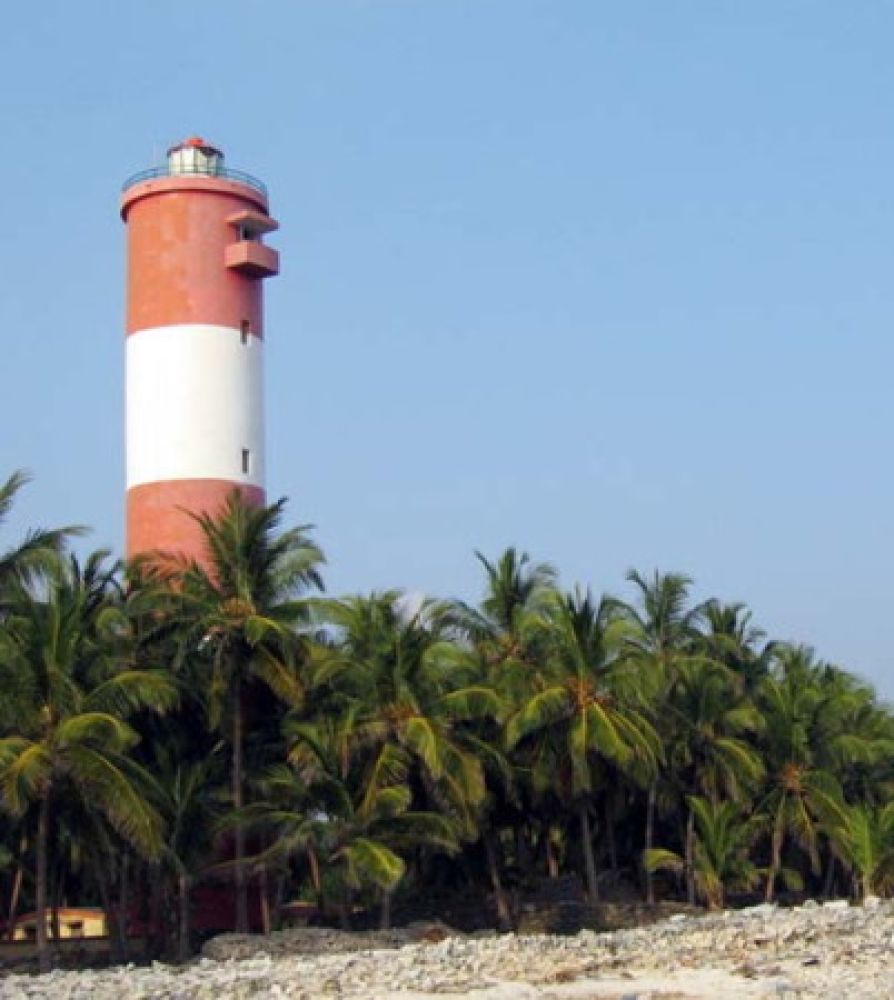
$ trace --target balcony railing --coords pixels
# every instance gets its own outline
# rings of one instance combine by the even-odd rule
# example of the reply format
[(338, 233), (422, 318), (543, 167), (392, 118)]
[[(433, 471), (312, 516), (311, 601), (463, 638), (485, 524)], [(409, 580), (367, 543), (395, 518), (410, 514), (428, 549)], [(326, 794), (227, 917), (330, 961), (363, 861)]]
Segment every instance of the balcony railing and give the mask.
[(144, 170), (129, 177), (123, 184), (123, 191), (138, 183), (156, 178), (168, 177), (195, 176), (216, 177), (235, 181), (247, 185), (267, 197), (267, 189), (263, 182), (249, 174), (242, 171), (228, 168), (220, 167), (213, 171), (197, 167), (179, 166), (173, 169), (167, 165)]

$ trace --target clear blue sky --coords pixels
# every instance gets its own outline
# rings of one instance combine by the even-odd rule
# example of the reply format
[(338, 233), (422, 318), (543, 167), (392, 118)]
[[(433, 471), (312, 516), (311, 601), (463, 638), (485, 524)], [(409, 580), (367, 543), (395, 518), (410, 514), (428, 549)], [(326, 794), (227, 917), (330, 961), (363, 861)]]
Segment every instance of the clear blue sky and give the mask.
[(772, 635), (811, 642), (821, 655), (869, 677), (894, 697), (890, 633), (894, 545), (894, 280), (894, 6), (880, 2), (501, 0), (130, 1), (9, 3), (0, 76), (5, 237), (0, 241), (2, 352), (0, 474), (24, 466), (37, 476), (11, 524), (89, 522), (94, 544), (122, 545), (123, 228), (116, 214), (123, 178), (152, 164), (167, 144), (195, 131), (224, 146), (230, 164), (264, 177), (270, 187), (284, 269), (267, 287), (269, 492), (290, 497), (293, 519), (313, 522), (330, 559), (328, 582), (336, 593), (392, 586), (475, 599), (481, 590), (473, 549), (495, 554), (511, 543), (558, 564), (564, 578), (627, 595), (626, 568), (682, 570), (697, 578), (698, 594), (745, 600)]

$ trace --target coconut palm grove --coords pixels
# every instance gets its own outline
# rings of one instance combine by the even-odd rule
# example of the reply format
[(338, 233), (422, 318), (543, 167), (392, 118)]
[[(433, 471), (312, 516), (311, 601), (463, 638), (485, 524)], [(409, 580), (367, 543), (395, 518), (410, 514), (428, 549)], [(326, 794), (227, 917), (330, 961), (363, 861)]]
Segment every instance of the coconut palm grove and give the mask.
[[(310, 526), (289, 526), (285, 502), (251, 507), (234, 491), (217, 517), (198, 516), (207, 554), (201, 564), (158, 554), (124, 565), (106, 551), (79, 556), (79, 526), (36, 530), (0, 545), (0, 904), (10, 935), (18, 914), (35, 911), (40, 966), (49, 967), (60, 907), (93, 906), (105, 910), (114, 958), (134, 958), (132, 935), (141, 934), (143, 954), (186, 959), (213, 929), (270, 931), (299, 903), (312, 921), (347, 926), (382, 925), (422, 911), (436, 917), (447, 900), (472, 899), (483, 924), (511, 930), (518, 917), (518, 899), (531, 886), (576, 882), (587, 900), (671, 900), (714, 909), (741, 901), (884, 895), (894, 887), (894, 716), (857, 674), (821, 659), (809, 646), (776, 641), (763, 633), (745, 605), (715, 598), (696, 604), (684, 573), (631, 569), (625, 581), (598, 581), (610, 589), (563, 589), (557, 569), (516, 548), (472, 555), (480, 563), (481, 599), (475, 607), (443, 596), (412, 600), (398, 589), (338, 597), (324, 591), (324, 553)], [(0, 518), (23, 499), (27, 475), (16, 471), (0, 489)]]

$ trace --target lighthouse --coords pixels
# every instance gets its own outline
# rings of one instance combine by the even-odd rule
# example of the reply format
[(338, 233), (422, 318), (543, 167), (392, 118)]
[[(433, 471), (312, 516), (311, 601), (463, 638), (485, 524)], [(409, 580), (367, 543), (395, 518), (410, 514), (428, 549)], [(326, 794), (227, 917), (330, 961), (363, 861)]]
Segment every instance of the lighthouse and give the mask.
[(164, 165), (134, 175), (124, 185), (120, 210), (127, 229), (126, 380), (126, 550), (128, 558), (158, 550), (204, 562), (203, 537), (193, 514), (215, 514), (235, 487), (252, 503), (264, 503), (263, 279), (279, 272), (278, 254), (262, 241), (278, 224), (269, 214), (266, 187), (251, 175), (225, 167), (223, 152), (195, 136), (169, 149)]

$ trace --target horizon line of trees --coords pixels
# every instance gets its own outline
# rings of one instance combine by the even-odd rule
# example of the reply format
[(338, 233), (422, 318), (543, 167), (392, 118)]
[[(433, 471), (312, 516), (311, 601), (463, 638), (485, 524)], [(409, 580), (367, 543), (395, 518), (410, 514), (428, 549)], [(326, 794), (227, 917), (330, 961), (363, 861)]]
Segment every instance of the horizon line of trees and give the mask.
[[(160, 553), (125, 567), (102, 551), (79, 560), (68, 546), (81, 529), (36, 530), (0, 554), (0, 907), (10, 936), (18, 913), (34, 908), (41, 969), (52, 962), (48, 922), (58, 930), (58, 909), (67, 904), (103, 906), (118, 956), (126, 956), (129, 915), (139, 900), (156, 932), (156, 952), (186, 959), (195, 943), (192, 912), (197, 887), (222, 880), (235, 900), (235, 930), (248, 931), (254, 898), (264, 931), (277, 926), (287, 900), (312, 900), (322, 916), (348, 923), (356, 907), (377, 907), (382, 926), (389, 925), (392, 903), (465, 891), (492, 902), (499, 927), (514, 926), (513, 889), (575, 873), (590, 901), (638, 893), (646, 903), (673, 897), (719, 909), (733, 893), (881, 896), (894, 890), (894, 715), (867, 683), (800, 646), (767, 639), (744, 604), (691, 600), (691, 579), (678, 573), (627, 573), (632, 599), (561, 588), (554, 568), (510, 547), (493, 561), (478, 553), (485, 587), (478, 606), (452, 600), (409, 601), (399, 589), (332, 599), (323, 593), (323, 555), (307, 526), (283, 528), (284, 502), (250, 507), (235, 491), (217, 516), (198, 516), (208, 552), (202, 565)], [(0, 523), (28, 478), (17, 472), (0, 487)]]

